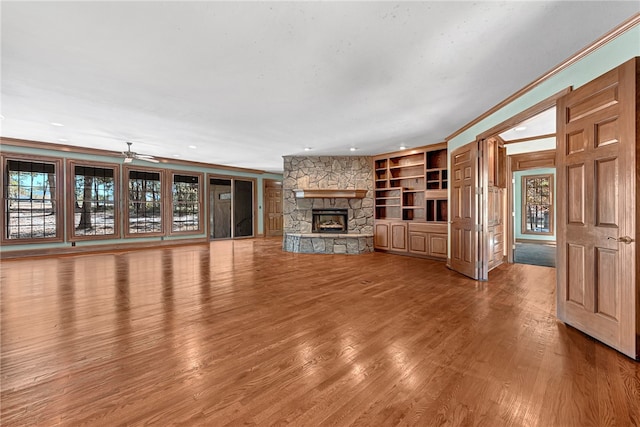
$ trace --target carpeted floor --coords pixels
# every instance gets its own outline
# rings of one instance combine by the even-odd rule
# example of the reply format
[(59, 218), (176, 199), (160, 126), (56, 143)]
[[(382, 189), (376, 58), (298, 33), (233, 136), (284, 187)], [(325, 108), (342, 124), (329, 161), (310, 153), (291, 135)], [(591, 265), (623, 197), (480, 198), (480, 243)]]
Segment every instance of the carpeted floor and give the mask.
[(556, 267), (556, 246), (551, 244), (523, 243), (516, 243), (516, 247), (514, 257), (514, 263), (520, 263), (552, 267)]

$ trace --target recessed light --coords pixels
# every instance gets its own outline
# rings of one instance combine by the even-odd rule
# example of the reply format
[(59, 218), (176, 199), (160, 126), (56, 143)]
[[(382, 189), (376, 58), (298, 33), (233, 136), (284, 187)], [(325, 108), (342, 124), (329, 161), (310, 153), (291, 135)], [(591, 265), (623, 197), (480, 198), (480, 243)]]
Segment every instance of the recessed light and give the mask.
[(56, 122), (50, 122), (50, 123), (52, 126), (63, 127), (64, 125), (60, 123)]
[(192, 149), (196, 149), (198, 147), (194, 145), (189, 145), (188, 148)]
[(520, 126), (513, 129), (516, 131), (523, 131), (527, 129), (527, 127), (525, 126)]
[(357, 148), (355, 147), (351, 147), (350, 150), (351, 151), (353, 152), (357, 150)]
[(65, 138), (59, 138), (58, 141), (62, 142), (66, 142), (69, 140)]
[(405, 150), (407, 147), (404, 145), (402, 145), (398, 148), (401, 150)]
[(178, 154), (175, 154), (172, 156), (177, 158), (181, 156)]
[(313, 149), (310, 147), (306, 147), (305, 146), (304, 151), (310, 151)]

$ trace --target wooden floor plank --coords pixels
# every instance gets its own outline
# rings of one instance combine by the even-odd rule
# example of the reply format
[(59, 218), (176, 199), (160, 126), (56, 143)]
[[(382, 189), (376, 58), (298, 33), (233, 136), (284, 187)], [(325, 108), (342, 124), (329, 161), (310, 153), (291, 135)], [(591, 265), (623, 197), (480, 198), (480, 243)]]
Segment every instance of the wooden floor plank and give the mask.
[(162, 424), (202, 425), (501, 426), (640, 426), (640, 364), (555, 320), (555, 269), (521, 264), (503, 265), (491, 272), (489, 282), (475, 282), (447, 269), (442, 262), (378, 253), (359, 255), (312, 255), (281, 252), (281, 239), (254, 239), (190, 246), (88, 255), (4, 261), (1, 266), (0, 419), (2, 426), (48, 425), (133, 425)]

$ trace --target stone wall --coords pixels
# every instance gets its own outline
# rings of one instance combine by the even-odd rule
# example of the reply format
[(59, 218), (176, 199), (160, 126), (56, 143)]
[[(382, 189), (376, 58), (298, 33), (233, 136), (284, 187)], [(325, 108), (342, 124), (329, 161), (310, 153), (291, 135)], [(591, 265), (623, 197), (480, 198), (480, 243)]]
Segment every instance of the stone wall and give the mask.
[[(312, 209), (333, 208), (348, 208), (348, 234), (366, 235), (367, 240), (364, 244), (356, 242), (354, 246), (359, 248), (358, 253), (373, 251), (372, 242), (374, 219), (374, 195), (372, 161), (370, 157), (362, 156), (343, 156), (339, 157), (319, 156), (284, 156), (283, 193), (284, 237), (283, 246), (285, 250), (307, 252), (307, 250), (295, 250), (301, 247), (297, 243), (302, 234), (309, 234), (304, 238), (311, 238), (312, 228)], [(293, 189), (367, 189), (365, 197), (361, 199), (331, 198), (296, 198)], [(326, 246), (316, 241), (316, 250), (311, 252), (331, 253)], [(314, 238), (335, 239), (329, 235), (314, 235)], [(319, 246), (325, 246), (322, 251)], [(287, 238), (288, 233), (291, 237)]]

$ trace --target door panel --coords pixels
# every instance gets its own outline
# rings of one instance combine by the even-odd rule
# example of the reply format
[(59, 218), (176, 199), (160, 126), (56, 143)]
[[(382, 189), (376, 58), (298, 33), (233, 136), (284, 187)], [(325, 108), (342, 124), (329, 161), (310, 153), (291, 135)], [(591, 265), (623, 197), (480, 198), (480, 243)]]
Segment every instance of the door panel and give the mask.
[(477, 280), (480, 276), (478, 265), (478, 230), (476, 189), (478, 185), (478, 166), (477, 143), (473, 142), (457, 149), (452, 152), (451, 161), (452, 176), (451, 191), (452, 216), (451, 229), (451, 263), (450, 267), (454, 270)]
[(634, 358), (637, 354), (638, 300), (636, 273), (635, 240), (619, 241), (619, 237), (636, 236), (636, 200), (635, 196), (636, 160), (636, 100), (637, 86), (636, 63), (635, 59), (609, 72), (560, 99), (557, 106), (558, 134), (557, 167), (558, 179), (558, 229), (557, 310), (559, 319)]
[(617, 179), (618, 167), (617, 169), (618, 162), (616, 158), (611, 159), (600, 159), (595, 161), (595, 183), (596, 187), (594, 193), (597, 198), (596, 203), (596, 226), (605, 226), (618, 227), (617, 206)]

